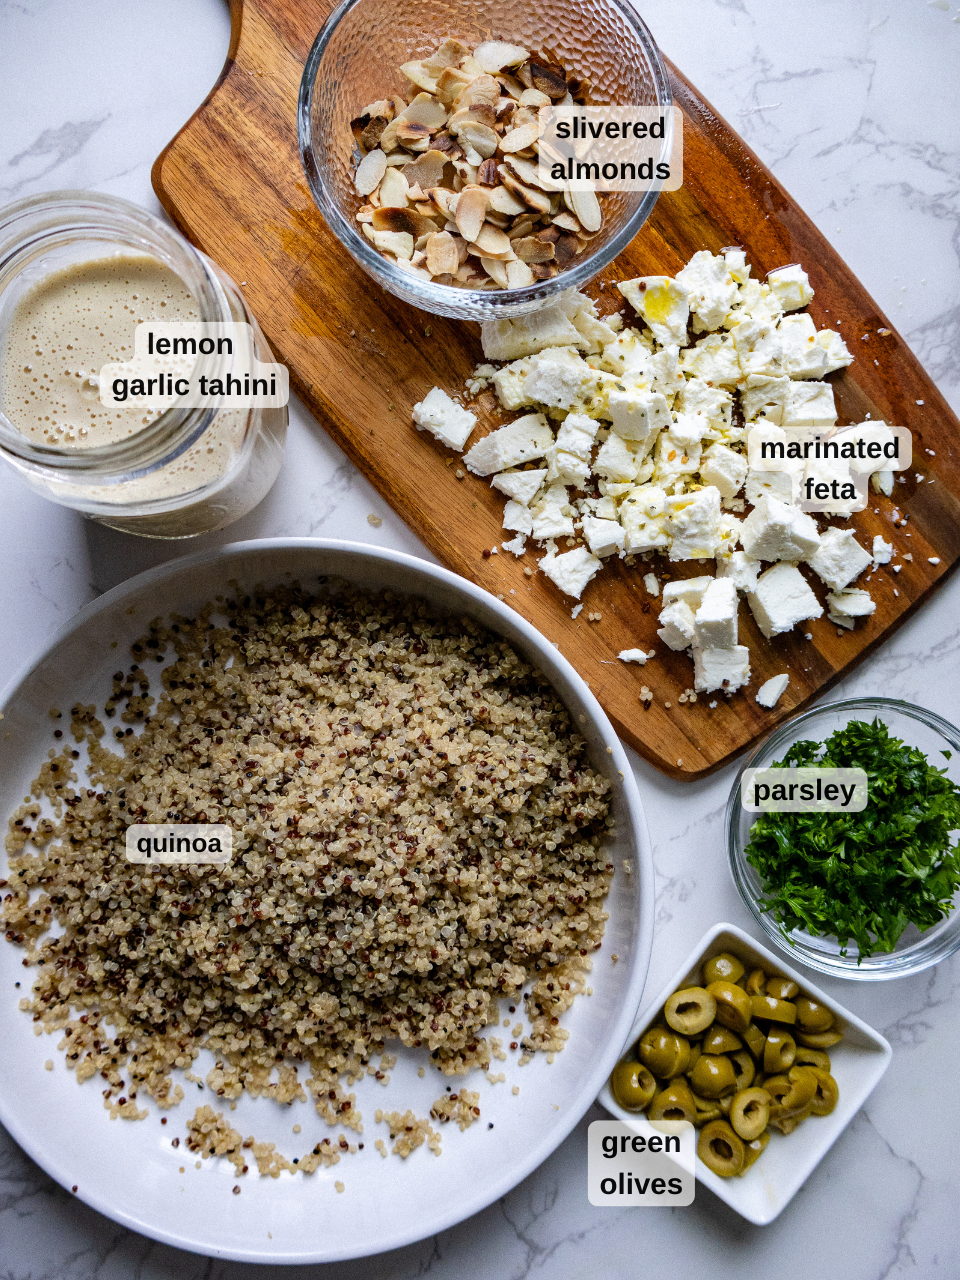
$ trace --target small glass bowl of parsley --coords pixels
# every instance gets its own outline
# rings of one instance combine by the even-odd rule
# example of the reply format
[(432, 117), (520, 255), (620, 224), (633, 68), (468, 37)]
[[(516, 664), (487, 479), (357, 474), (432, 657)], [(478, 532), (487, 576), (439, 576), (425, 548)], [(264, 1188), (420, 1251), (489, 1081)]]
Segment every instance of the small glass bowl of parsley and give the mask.
[[(880, 697), (843, 700), (806, 712), (787, 722), (761, 744), (740, 771), (729, 798), (726, 819), (731, 870), (741, 896), (765, 934), (785, 952), (820, 972), (858, 980), (882, 980), (917, 973), (960, 950), (960, 857), (960, 731), (927, 708)], [(741, 780), (746, 770), (779, 767), (861, 768), (868, 774), (868, 802), (862, 812), (750, 813), (741, 805)]]

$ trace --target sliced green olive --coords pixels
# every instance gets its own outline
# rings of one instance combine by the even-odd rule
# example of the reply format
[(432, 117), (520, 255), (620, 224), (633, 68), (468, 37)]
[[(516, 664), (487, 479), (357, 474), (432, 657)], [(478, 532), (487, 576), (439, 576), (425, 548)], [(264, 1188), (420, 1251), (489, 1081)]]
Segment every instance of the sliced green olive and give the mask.
[(715, 1119), (722, 1118), (723, 1113), (717, 1100), (702, 1097), (694, 1093), (693, 1095), (697, 1113), (695, 1123), (698, 1128)]
[(763, 993), (765, 987), (766, 975), (763, 969), (756, 968), (750, 972), (745, 984), (745, 989), (751, 996)]
[(791, 1025), (797, 1021), (797, 1010), (795, 1004), (765, 994), (751, 997), (751, 1006), (752, 1016)]
[(667, 1001), (664, 1008), (665, 1020), (673, 1030), (685, 1036), (696, 1035), (707, 1029), (714, 1020), (716, 1013), (716, 1004), (714, 999), (707, 991), (700, 987), (689, 987), (674, 992)]
[(768, 1078), (762, 1086), (772, 1099), (771, 1112), (771, 1121), (796, 1115), (813, 1102), (816, 1095), (819, 1082), (813, 1074), (813, 1069), (805, 1067), (792, 1067), (787, 1074), (779, 1074)]
[(736, 1093), (732, 1101), (729, 1116), (730, 1124), (741, 1139), (751, 1141), (757, 1138), (767, 1127), (770, 1117), (771, 1097), (765, 1090), (760, 1088), (747, 1088)]
[(743, 1034), (752, 1021), (751, 998), (741, 987), (728, 980), (718, 980), (711, 983), (707, 989), (717, 1003), (716, 1020), (722, 1025), (739, 1034)]
[(812, 1114), (812, 1105), (807, 1103), (807, 1106), (800, 1111), (790, 1116), (782, 1116), (770, 1119), (770, 1124), (777, 1128), (786, 1135), (792, 1133), (799, 1125), (804, 1120)]
[(828, 1031), (834, 1024), (834, 1016), (831, 1010), (819, 1001), (807, 996), (801, 996), (796, 1000), (797, 1018), (798, 1025), (806, 1032), (811, 1033)]
[(736, 956), (728, 952), (723, 952), (705, 962), (703, 968), (704, 984), (708, 985), (716, 981), (725, 980), (736, 984), (745, 972), (745, 966)]
[(792, 980), (778, 977), (774, 977), (767, 980), (765, 993), (781, 1000), (793, 1000), (798, 994), (800, 990), (799, 985)]
[(729, 1058), (724, 1055), (702, 1053), (690, 1074), (691, 1087), (697, 1093), (706, 1098), (720, 1098), (723, 1094), (731, 1092), (736, 1088), (736, 1074)]
[(755, 1059), (762, 1058), (766, 1042), (766, 1038), (764, 1034), (757, 1025), (751, 1023), (742, 1034), (744, 1042)]
[(611, 1090), (616, 1101), (628, 1111), (641, 1111), (646, 1107), (653, 1097), (657, 1089), (656, 1080), (647, 1067), (640, 1063), (622, 1061), (615, 1067), (610, 1079)]
[(740, 1173), (744, 1165), (745, 1157), (744, 1144), (726, 1120), (715, 1120), (705, 1126), (701, 1131), (698, 1142), (698, 1156), (705, 1165), (720, 1177), (732, 1177)]
[(758, 1159), (768, 1144), (771, 1136), (767, 1130), (759, 1135), (756, 1139), (745, 1144), (745, 1160), (741, 1175)]
[(817, 1079), (817, 1089), (811, 1105), (813, 1113), (818, 1116), (828, 1115), (834, 1110), (839, 1098), (839, 1089), (836, 1081), (829, 1071), (816, 1067), (808, 1068)]
[(689, 1058), (685, 1069), (685, 1073), (689, 1073), (692, 1069), (699, 1058), (703, 1050), (701, 1040), (691, 1042)]
[(794, 1061), (794, 1065), (810, 1065), (821, 1069), (827, 1072), (831, 1072), (831, 1061), (828, 1054), (824, 1051), (798, 1045)]
[(717, 1100), (721, 1110), (725, 1115), (729, 1112), (734, 1094), (733, 1092), (729, 1092)]
[(843, 1033), (835, 1028), (825, 1031), (813, 1033), (798, 1030), (795, 1034), (797, 1042), (807, 1048), (822, 1049), (827, 1049), (832, 1047), (843, 1039)]
[(730, 1055), (730, 1060), (736, 1076), (737, 1089), (742, 1090), (750, 1087), (754, 1082), (756, 1075), (756, 1068), (752, 1057), (747, 1051), (742, 1049)]
[(686, 1120), (692, 1123), (696, 1122), (697, 1110), (693, 1095), (687, 1083), (682, 1080), (673, 1080), (656, 1094), (649, 1105), (647, 1115), (652, 1120)]
[(717, 1054), (734, 1052), (743, 1048), (743, 1042), (739, 1037), (727, 1028), (721, 1025), (714, 1024), (706, 1033), (702, 1042), (703, 1052), (711, 1054)]
[(795, 1061), (796, 1043), (792, 1035), (783, 1026), (775, 1026), (770, 1028), (766, 1041), (763, 1058), (763, 1067), (765, 1072), (772, 1074), (788, 1071)]
[(647, 1030), (638, 1042), (637, 1053), (640, 1060), (654, 1075), (661, 1079), (670, 1079), (681, 1074), (686, 1069), (690, 1056), (690, 1048), (689, 1041), (665, 1027), (654, 1027)]

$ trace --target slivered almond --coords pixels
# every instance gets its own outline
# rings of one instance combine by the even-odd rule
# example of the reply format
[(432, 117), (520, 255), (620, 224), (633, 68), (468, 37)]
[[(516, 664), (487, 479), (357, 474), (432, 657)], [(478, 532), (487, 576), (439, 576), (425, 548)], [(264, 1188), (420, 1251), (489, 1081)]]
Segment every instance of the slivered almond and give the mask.
[(440, 102), (447, 106), (451, 106), (463, 90), (469, 85), (471, 78), (461, 71), (454, 67), (448, 67), (442, 71), (438, 79), (436, 92)]
[(376, 247), (384, 251), (394, 253), (398, 258), (411, 259), (414, 249), (414, 237), (405, 231), (383, 230), (374, 227), (373, 234), (373, 241)]
[(387, 167), (402, 167), (408, 165), (413, 158), (409, 153), (396, 151), (387, 156)]
[(550, 199), (542, 192), (525, 184), (501, 166), (501, 175), (504, 186), (514, 195), (521, 200), (530, 208), (542, 214), (550, 213)]
[(511, 241), (523, 238), (530, 234), (536, 223), (537, 219), (536, 215), (526, 212), (524, 216), (516, 218), (509, 233)]
[(485, 222), (477, 235), (472, 237), (472, 241), (481, 251), (484, 256), (501, 258), (505, 256), (513, 256), (511, 242), (504, 232), (491, 224)]
[(373, 150), (378, 146), (381, 135), (389, 122), (386, 116), (377, 116), (369, 119), (358, 134), (354, 129), (355, 136), (360, 144), (367, 151)]
[(381, 134), (379, 141), (379, 146), (384, 152), (389, 153), (396, 151), (399, 146), (397, 139), (397, 134), (398, 122), (395, 116), (388, 124)]
[(424, 152), (430, 148), (431, 130), (429, 126), (423, 124), (402, 120), (396, 127), (396, 137), (398, 142), (409, 150), (416, 152)]
[(361, 207), (356, 216), (356, 220), (360, 223), (372, 223), (372, 215), (375, 207), (368, 204)]
[(580, 223), (572, 213), (566, 212), (560, 212), (553, 219), (553, 225), (567, 231), (577, 233), (581, 230)]
[(506, 263), (506, 273), (509, 287), (513, 289), (526, 287), (534, 283), (534, 278), (531, 268), (524, 261), (516, 261)]
[(461, 143), (465, 142), (484, 160), (491, 157), (496, 153), (499, 141), (498, 136), (491, 127), (478, 122), (465, 124), (459, 134)]
[[(493, 186), (489, 199), (489, 208), (496, 212), (508, 216), (516, 216), (524, 213), (527, 206), (502, 185)], [(500, 179), (499, 171), (494, 174), (494, 181), (499, 183)], [(496, 164), (493, 160), (484, 162), (486, 164)]]
[(525, 185), (541, 189), (538, 165), (512, 154), (505, 157), (504, 164)]
[(551, 104), (551, 99), (544, 93), (537, 89), (525, 89), (520, 96), (519, 101), (521, 107), (527, 107), (538, 109), (541, 107), (549, 107)]
[(447, 122), (447, 109), (432, 94), (420, 93), (413, 100), (396, 118), (412, 124), (424, 125), (433, 130), (439, 129)]
[(508, 67), (517, 66), (527, 60), (529, 56), (528, 51), (520, 46), (500, 41), (484, 41), (474, 51), (473, 56), (485, 72), (493, 74), (501, 71)]
[(412, 186), (408, 186), (408, 200), (413, 203), (426, 201), (425, 194), (418, 184), (414, 183)]
[(536, 263), (554, 260), (555, 254), (555, 244), (532, 237), (511, 240), (514, 251), (520, 260), (529, 263)]
[(356, 170), (354, 182), (357, 193), (361, 196), (368, 196), (378, 187), (386, 171), (386, 156), (382, 150), (376, 149), (367, 154), (360, 162)]
[(457, 202), (455, 217), (459, 231), (466, 241), (475, 242), (484, 224), (487, 205), (487, 192), (478, 186), (468, 186), (463, 189)]
[(438, 216), (438, 212), (431, 201), (425, 199), (415, 203), (413, 207), (422, 215), (429, 218), (434, 219)]
[(409, 185), (417, 185), (425, 192), (431, 188), (439, 185), (441, 181), (446, 157), (444, 153), (432, 147), (419, 156), (406, 167), (404, 175)]
[(511, 218), (506, 215), (495, 213), (488, 208), (487, 212), (486, 219), (490, 224), (507, 232), (511, 225)]
[(500, 142), (500, 150), (505, 154), (522, 151), (530, 147), (539, 136), (539, 126), (535, 124), (529, 124), (511, 130), (504, 135)]
[(430, 237), (426, 245), (426, 265), (432, 276), (444, 274), (455, 274), (459, 266), (459, 262), (457, 250), (453, 237), (446, 232), (438, 232)]
[(388, 120), (392, 119), (395, 112), (394, 104), (392, 99), (381, 99), (364, 107), (360, 114), (361, 117), (367, 117), (371, 118), (380, 115), (385, 116)]
[(382, 205), (396, 207), (405, 207), (409, 202), (409, 186), (401, 168), (388, 168), (381, 182), (378, 194)]
[(383, 206), (374, 211), (372, 220), (375, 231), (409, 234), (414, 241), (437, 230), (436, 224), (430, 219), (408, 207), (396, 208)]
[(529, 60), (518, 68), (516, 74), (518, 79), (526, 88), (530, 88), (534, 87), (531, 68)]
[(424, 60), (425, 64), (440, 71), (445, 68), (455, 66), (464, 58), (470, 55), (469, 48), (454, 38), (447, 38), (434, 53)]
[(510, 287), (507, 275), (506, 264), (498, 260), (481, 256), (480, 261), (481, 266), (486, 270), (488, 274), (501, 288), (506, 289)]
[(437, 79), (440, 69), (430, 69), (421, 61), (410, 61), (401, 65), (400, 70), (411, 82), (419, 88), (431, 94), (436, 93)]
[(496, 77), (501, 86), (506, 89), (508, 95), (515, 100), (519, 100), (525, 90), (525, 88), (521, 82), (513, 76), (505, 73), (500, 73)]
[(602, 225), (602, 211), (596, 193), (590, 189), (578, 190), (567, 191), (563, 197), (586, 231), (591, 232), (599, 231)]
[(472, 81), (463, 89), (454, 103), (455, 110), (464, 109), (476, 103), (486, 102), (495, 108), (501, 96), (499, 83), (490, 75), (482, 74)]
[(532, 264), (531, 270), (535, 280), (541, 281), (553, 278), (558, 274), (558, 269), (554, 263), (541, 263), (539, 264)]
[(555, 218), (553, 224), (545, 228), (538, 233), (538, 240), (555, 244), (562, 234), (562, 230), (559, 226)]
[(530, 70), (532, 82), (532, 86), (547, 96), (553, 101), (561, 100), (567, 93), (566, 77), (563, 69), (532, 56), (528, 63)]

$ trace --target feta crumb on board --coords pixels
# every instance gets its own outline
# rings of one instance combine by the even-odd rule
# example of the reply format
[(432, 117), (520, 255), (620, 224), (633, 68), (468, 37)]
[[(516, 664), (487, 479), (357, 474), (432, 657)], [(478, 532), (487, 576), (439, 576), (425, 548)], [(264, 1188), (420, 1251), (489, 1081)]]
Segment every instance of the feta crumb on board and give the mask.
[[(620, 282), (618, 289), (640, 318), (625, 324), (621, 314), (601, 317), (593, 300), (574, 289), (538, 313), (482, 324), (484, 360), (466, 386), (472, 395), (491, 386), (502, 408), (520, 415), (478, 440), (463, 456), (464, 465), (504, 495), (503, 527), (515, 536), (501, 546), (519, 558), (531, 542), (546, 551), (538, 565), (562, 593), (577, 600), (606, 560), (661, 555), (673, 563), (710, 561), (714, 572), (661, 584), (653, 571), (642, 572), (646, 593), (661, 600), (659, 635), (671, 648), (691, 653), (697, 692), (732, 691), (750, 681), (749, 653), (738, 641), (738, 598), (744, 595), (768, 639), (824, 612), (803, 573), (815, 573), (827, 586), (831, 620), (846, 628), (875, 608), (868, 594), (851, 586), (866, 567), (889, 563), (894, 548), (878, 535), (868, 553), (848, 529), (821, 525), (796, 505), (804, 464), (777, 473), (750, 469), (746, 441), (785, 439), (784, 426), (833, 426), (838, 416), (829, 374), (853, 361), (839, 332), (817, 328), (804, 309), (814, 294), (800, 265), (782, 266), (757, 281), (742, 249), (716, 254), (699, 250), (675, 277), (651, 276)], [(463, 451), (477, 418), (436, 387), (414, 409), (414, 421), (444, 444)], [(892, 494), (893, 473), (874, 473), (873, 490)], [(646, 661), (643, 649), (622, 651), (623, 661)]]
[(766, 708), (773, 708), (786, 689), (789, 683), (789, 674), (783, 673), (770, 678), (761, 686), (756, 695), (756, 700), (758, 704)]
[(618, 655), (619, 660), (628, 663), (635, 663), (643, 666), (649, 659), (655, 657), (655, 650), (651, 649), (649, 653), (639, 648), (621, 650)]

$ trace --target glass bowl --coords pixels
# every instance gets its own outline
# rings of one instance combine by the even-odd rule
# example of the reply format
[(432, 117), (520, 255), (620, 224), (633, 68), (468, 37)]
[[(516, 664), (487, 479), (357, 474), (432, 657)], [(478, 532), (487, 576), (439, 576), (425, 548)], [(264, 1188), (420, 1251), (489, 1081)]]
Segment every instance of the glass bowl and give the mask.
[(305, 64), (298, 101), (298, 140), (305, 174), (314, 198), (329, 227), (358, 264), (384, 288), (420, 309), (448, 317), (480, 321), (525, 314), (541, 308), (563, 291), (583, 285), (612, 261), (636, 235), (656, 203), (658, 190), (607, 194), (604, 203), (604, 226), (587, 250), (555, 278), (516, 290), (468, 290), (440, 284), (409, 274), (380, 255), (359, 231), (354, 217), (362, 202), (353, 187), (355, 143), (349, 122), (366, 103), (396, 93), (406, 97), (411, 88), (398, 69), (403, 62), (428, 56), (449, 35), (472, 47), (489, 38), (505, 39), (554, 58), (570, 72), (592, 80), (591, 102), (671, 107), (673, 101), (667, 74), (655, 42), (628, 0), (472, 0), (343, 0), (320, 30)]
[[(838, 701), (806, 712), (784, 723), (761, 743), (739, 771), (728, 800), (726, 815), (728, 850), (733, 878), (747, 907), (768, 938), (786, 954), (823, 973), (854, 980), (879, 981), (915, 974), (960, 951), (960, 892), (954, 897), (954, 908), (941, 922), (922, 932), (910, 924), (892, 952), (875, 954), (858, 962), (857, 945), (850, 943), (847, 955), (842, 955), (836, 937), (815, 937), (800, 929), (787, 930), (758, 905), (763, 893), (760, 876), (746, 860), (745, 851), (756, 815), (743, 811), (740, 798), (741, 780), (747, 770), (769, 766), (800, 738), (821, 741), (852, 720), (880, 718), (894, 737), (922, 751), (937, 769), (946, 767), (946, 775), (953, 783), (960, 783), (960, 730), (925, 708), (890, 698), (870, 697)], [(943, 758), (942, 751), (952, 752), (952, 759)]]

